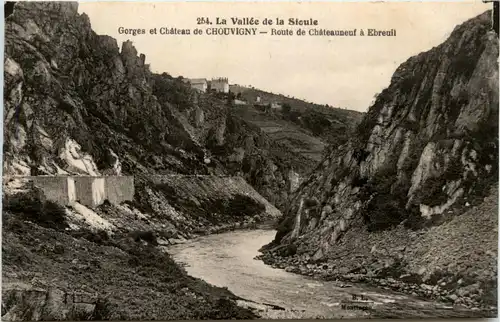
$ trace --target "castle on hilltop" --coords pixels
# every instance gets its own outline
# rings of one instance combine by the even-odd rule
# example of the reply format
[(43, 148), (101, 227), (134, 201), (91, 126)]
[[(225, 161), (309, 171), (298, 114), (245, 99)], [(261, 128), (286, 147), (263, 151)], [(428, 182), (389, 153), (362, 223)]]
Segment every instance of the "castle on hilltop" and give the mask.
[(210, 82), (210, 86), (209, 86), (211, 90), (214, 90), (218, 92), (228, 93), (229, 91), (229, 87), (228, 78), (226, 77), (220, 77), (218, 78), (213, 78)]
[(229, 93), (229, 83), (227, 77), (221, 77), (217, 78), (212, 78), (212, 80), (208, 81), (204, 78), (200, 78), (186, 79), (185, 82), (189, 82), (191, 88), (198, 90), (202, 92), (206, 92), (207, 90), (225, 93)]

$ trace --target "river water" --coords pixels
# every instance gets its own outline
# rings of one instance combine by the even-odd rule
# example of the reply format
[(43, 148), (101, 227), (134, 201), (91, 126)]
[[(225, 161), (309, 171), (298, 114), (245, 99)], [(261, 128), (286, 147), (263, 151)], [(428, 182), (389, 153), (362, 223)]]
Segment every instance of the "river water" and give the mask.
[(332, 281), (321, 281), (273, 268), (254, 258), (262, 246), (270, 242), (274, 238), (275, 230), (243, 230), (201, 237), (183, 244), (175, 245), (168, 248), (168, 252), (173, 255), (175, 261), (183, 265), (190, 275), (202, 279), (211, 284), (221, 287), (226, 287), (236, 295), (254, 302), (275, 305), (285, 310), (266, 309), (260, 314), (265, 318), (348, 318), (371, 317), (468, 317), (484, 316), (482, 312), (455, 308), (449, 305), (423, 300), (404, 294), (371, 287), (361, 284), (350, 284)]

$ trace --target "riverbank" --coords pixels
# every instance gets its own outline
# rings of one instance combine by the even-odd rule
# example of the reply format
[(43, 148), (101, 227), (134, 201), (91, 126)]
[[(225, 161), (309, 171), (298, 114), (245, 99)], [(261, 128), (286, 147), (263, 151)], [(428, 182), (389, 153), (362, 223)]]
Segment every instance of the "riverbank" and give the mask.
[(250, 310), (237, 305), (238, 298), (226, 289), (213, 286), (199, 279), (191, 277), (164, 252), (143, 240), (136, 241), (128, 234), (118, 234), (109, 235), (104, 232), (94, 232), (87, 230), (74, 231), (49, 228), (24, 220), (8, 212), (3, 212), (2, 260), (2, 321), (25, 320), (111, 320), (228, 319), (250, 319), (258, 317)]
[[(423, 283), (407, 282), (390, 276), (384, 277), (379, 276), (373, 277), (368, 274), (359, 273), (337, 274), (333, 272), (334, 268), (327, 264), (314, 264), (296, 259), (286, 259), (266, 253), (265, 255), (260, 255), (255, 258), (276, 269), (282, 269), (288, 272), (310, 277), (316, 280), (325, 281), (335, 281), (340, 282), (341, 287), (350, 288), (353, 284), (360, 283), (385, 290), (390, 290), (418, 297), (424, 300), (432, 300), (456, 306), (460, 306), (471, 310), (471, 317), (475, 316), (486, 317), (497, 317), (497, 309), (492, 300), (487, 304), (478, 299), (478, 285), (470, 284), (464, 287), (459, 296), (454, 288), (465, 282), (464, 279), (455, 279), (455, 287), (448, 285), (449, 288), (444, 288), (444, 284), (436, 285)], [(411, 279), (416, 277), (410, 275), (406, 278)], [(488, 287), (493, 288), (494, 284)]]
[(2, 319), (7, 321), (20, 320), (81, 320), (224, 319), (257, 319), (259, 309), (248, 305), (239, 305), (243, 300), (224, 288), (216, 287), (196, 278), (189, 276), (183, 268), (173, 261), (165, 247), (204, 235), (220, 233), (226, 231), (251, 229), (261, 225), (269, 225), (269, 218), (264, 214), (241, 215), (231, 221), (220, 217), (211, 225), (203, 223), (200, 228), (183, 231), (188, 238), (170, 232), (169, 228), (161, 218), (141, 213), (128, 204), (116, 205), (106, 203), (94, 210), (86, 208), (77, 204), (73, 207), (62, 207), (47, 200), (41, 191), (27, 185), (4, 188), (3, 209), (3, 229), (2, 242), (3, 262)]
[(327, 281), (337, 280), (349, 283), (363, 283), (383, 289), (396, 291), (434, 301), (468, 309), (480, 313), (480, 316), (491, 317), (497, 315), (497, 234), (498, 190), (496, 186), (480, 203), (469, 205), (465, 212), (440, 225), (416, 231), (411, 231), (400, 226), (388, 231), (369, 233), (364, 229), (351, 229), (346, 235), (343, 242), (338, 243), (321, 261), (314, 261), (307, 248), (294, 245), (278, 245), (268, 244), (261, 249), (263, 253), (256, 258), (269, 265), (291, 272)]
[(171, 246), (176, 245), (183, 244), (197, 238), (210, 235), (237, 231), (242, 230), (268, 229), (270, 230), (274, 228), (276, 224), (276, 220), (264, 219), (262, 220), (257, 216), (248, 218), (241, 222), (218, 225), (201, 230), (199, 230), (188, 239), (184, 238), (180, 239), (173, 238), (168, 240), (167, 243), (163, 242), (162, 246)]
[(410, 295), (361, 283), (352, 283), (316, 279), (274, 268), (255, 258), (259, 253), (259, 248), (272, 240), (275, 234), (275, 230), (241, 230), (201, 237), (184, 244), (170, 247), (169, 252), (174, 260), (185, 268), (189, 275), (199, 278), (217, 287), (226, 287), (237, 296), (250, 302), (249, 306), (243, 301), (237, 302), (244, 307), (251, 307), (256, 314), (266, 319), (282, 318), (289, 319), (306, 319), (325, 318), (329, 319), (366, 318), (435, 318), (468, 317), (483, 317), (487, 315), (480, 311), (424, 299)]

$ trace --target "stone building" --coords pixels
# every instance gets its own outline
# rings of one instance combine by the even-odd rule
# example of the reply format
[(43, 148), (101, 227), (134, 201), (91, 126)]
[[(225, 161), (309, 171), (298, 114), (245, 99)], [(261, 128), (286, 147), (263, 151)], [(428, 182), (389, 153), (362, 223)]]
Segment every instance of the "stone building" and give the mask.
[(277, 102), (272, 102), (270, 105), (271, 108), (274, 109), (280, 109), (282, 108), (282, 104)]
[(190, 84), (191, 88), (198, 90), (205, 93), (208, 87), (208, 83), (206, 79), (202, 78), (197, 78), (195, 79), (188, 79), (188, 81)]
[(229, 87), (228, 78), (220, 77), (218, 78), (212, 79), (210, 83), (210, 89), (219, 92), (228, 93), (229, 91)]

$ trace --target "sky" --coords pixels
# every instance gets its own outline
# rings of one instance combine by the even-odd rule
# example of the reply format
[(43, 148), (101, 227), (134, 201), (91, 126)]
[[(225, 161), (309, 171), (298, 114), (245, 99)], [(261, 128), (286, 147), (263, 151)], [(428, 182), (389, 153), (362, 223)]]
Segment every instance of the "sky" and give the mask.
[[(145, 2), (80, 2), (78, 11), (87, 13), (95, 33), (116, 38), (120, 47), (123, 41), (131, 40), (139, 53), (144, 53), (152, 71), (191, 78), (228, 77), (230, 84), (250, 85), (263, 90), (292, 96), (316, 103), (357, 110), (363, 112), (367, 110), (375, 95), (388, 86), (392, 75), (398, 66), (412, 56), (443, 43), (457, 25), (491, 8), (491, 4), (485, 4), (479, 1), (462, 1), (458, 2), (374, 2), (370, 3), (350, 2)], [(256, 36), (215, 36), (206, 34), (207, 28), (220, 27), (234, 28), (231, 22), (232, 17), (253, 17), (260, 20), (259, 26), (242, 26), (258, 28)], [(357, 30), (357, 37), (286, 36), (270, 35), (272, 29), (290, 29), (295, 32), (299, 29)], [(318, 20), (318, 26), (264, 26), (261, 21), (266, 18), (273, 20), (294, 18)], [(149, 29), (156, 28), (158, 33), (161, 27), (184, 29), (201, 29), (204, 35), (171, 35), (149, 34)], [(396, 37), (359, 37), (359, 29), (366, 31), (370, 28), (381, 30), (396, 30)], [(147, 34), (135, 35), (120, 33), (120, 27), (127, 29), (144, 29)], [(212, 25), (197, 25), (197, 17), (210, 19)], [(228, 20), (228, 25), (214, 25), (217, 17)], [(258, 33), (267, 30), (267, 35)]]

